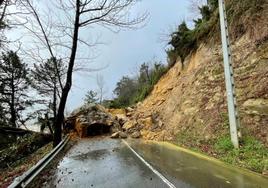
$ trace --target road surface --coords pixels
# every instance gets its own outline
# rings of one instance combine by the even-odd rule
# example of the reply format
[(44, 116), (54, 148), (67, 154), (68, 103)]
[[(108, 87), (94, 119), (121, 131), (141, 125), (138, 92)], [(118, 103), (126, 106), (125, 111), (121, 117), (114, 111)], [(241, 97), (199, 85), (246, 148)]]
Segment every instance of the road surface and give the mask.
[(60, 187), (69, 188), (73, 187), (78, 188), (86, 187), (109, 188), (172, 188), (176, 187), (181, 188), (199, 188), (236, 187), (240, 188), (248, 187), (257, 188), (259, 187), (268, 188), (268, 179), (248, 172), (226, 166), (214, 161), (208, 160), (202, 157), (189, 153), (167, 144), (161, 144), (153, 142), (132, 141), (114, 140), (106, 138), (100, 138), (96, 139), (85, 139), (80, 141), (69, 150), (67, 154), (58, 165), (57, 169), (52, 179), (42, 187)]

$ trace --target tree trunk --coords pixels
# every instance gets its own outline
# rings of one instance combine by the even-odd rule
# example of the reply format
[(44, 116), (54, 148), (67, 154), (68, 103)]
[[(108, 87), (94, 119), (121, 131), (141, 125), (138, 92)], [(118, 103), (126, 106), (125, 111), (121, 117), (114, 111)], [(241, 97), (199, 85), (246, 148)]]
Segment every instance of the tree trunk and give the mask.
[(79, 28), (80, 4), (80, 0), (76, 0), (76, 12), (74, 28), (71, 54), (68, 67), (67, 76), (66, 82), (64, 88), (63, 88), (61, 97), (55, 123), (54, 128), (55, 126), (54, 137), (53, 146), (56, 147), (60, 142), (62, 138), (62, 125), (64, 121), (64, 111), (69, 92), (71, 88), (72, 84), (72, 76), (75, 59), (76, 55), (78, 39)]
[(54, 82), (53, 95), (53, 102), (52, 106), (53, 110), (53, 123), (54, 125), (56, 121), (57, 111), (57, 90), (56, 85)]
[(103, 98), (103, 89), (101, 87), (100, 92), (100, 104), (102, 104)]
[[(45, 115), (46, 125), (48, 127), (51, 134), (52, 136), (53, 134), (53, 130), (50, 123), (48, 113)], [(54, 123), (54, 122), (53, 121), (53, 123)]]
[(14, 106), (14, 100), (13, 95), (11, 101), (12, 99), (12, 101), (10, 105), (10, 111), (11, 115), (10, 122), (12, 126), (12, 127), (16, 128), (16, 112)]
[(15, 95), (14, 80), (13, 74), (12, 72), (11, 83), (11, 95), (10, 110), (10, 116), (11, 114), (10, 122), (12, 126), (12, 127), (16, 128), (16, 117), (15, 102)]

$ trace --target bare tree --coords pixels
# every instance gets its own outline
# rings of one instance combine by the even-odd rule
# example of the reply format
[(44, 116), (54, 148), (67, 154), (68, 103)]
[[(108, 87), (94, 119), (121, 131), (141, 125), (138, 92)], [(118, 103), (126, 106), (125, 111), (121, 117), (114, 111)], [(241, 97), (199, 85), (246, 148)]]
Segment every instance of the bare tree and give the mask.
[[(118, 31), (122, 28), (135, 28), (145, 20), (148, 14), (144, 14), (133, 17), (130, 13), (131, 6), (132, 8), (138, 0), (80, 0), (70, 1), (56, 0), (49, 4), (47, 13), (41, 16), (40, 15), (31, 0), (25, 0), (25, 5), (32, 14), (35, 20), (35, 24), (28, 18), (26, 18), (30, 25), (24, 27), (33, 34), (41, 43), (46, 50), (48, 49), (50, 56), (53, 58), (57, 57), (56, 52), (63, 52), (67, 57), (60, 57), (67, 63), (67, 71), (65, 83), (62, 86), (62, 91), (55, 123), (54, 140), (54, 147), (61, 141), (62, 133), (62, 127), (64, 119), (64, 111), (69, 92), (72, 85), (72, 78), (74, 67), (79, 59), (83, 59), (80, 55), (77, 49), (81, 46), (92, 47), (92, 45), (85, 39), (79, 35), (83, 28), (90, 28), (95, 25), (102, 26), (113, 31)], [(50, 24), (43, 24), (48, 20)], [(43, 50), (39, 46), (38, 50)]]
[(102, 104), (104, 95), (106, 92), (105, 86), (105, 82), (103, 76), (99, 74), (97, 74), (96, 81), (98, 87), (99, 99), (99, 103)]
[(1, 49), (0, 49), (2, 52), (5, 51), (9, 51), (9, 48), (8, 50), (7, 45), (10, 41), (7, 40), (5, 30), (6, 32), (7, 28), (11, 28), (17, 24), (16, 22), (16, 24), (10, 21), (13, 20), (16, 16), (20, 17), (19, 16), (26, 13), (22, 12), (21, 11), (16, 9), (17, 6), (19, 6), (17, 2), (21, 0), (0, 0), (0, 45)]
[(189, 0), (189, 5), (188, 7), (189, 11), (191, 14), (192, 15), (190, 19), (192, 20), (192, 19), (197, 17), (200, 16), (200, 12), (199, 7), (203, 7), (201, 6), (208, 4), (208, 0)]
[(10, 118), (9, 123), (14, 127), (18, 127), (18, 122), (20, 118), (20, 112), (26, 109), (27, 106), (31, 106), (32, 102), (29, 99), (28, 95), (29, 78), (27, 65), (21, 61), (16, 52), (10, 51), (5, 54), (3, 53), (0, 58), (0, 104), (3, 112), (6, 108), (6, 113), (2, 115), (5, 115), (0, 119), (5, 119), (5, 116), (8, 114)]

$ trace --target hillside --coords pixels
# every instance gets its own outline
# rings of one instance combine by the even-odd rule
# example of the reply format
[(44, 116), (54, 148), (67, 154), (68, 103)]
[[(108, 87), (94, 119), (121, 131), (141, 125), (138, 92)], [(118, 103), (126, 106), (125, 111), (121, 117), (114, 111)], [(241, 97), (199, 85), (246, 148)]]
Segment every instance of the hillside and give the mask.
[[(257, 15), (250, 17), (249, 12), (238, 19), (239, 23), (231, 24), (232, 50), (236, 87), (243, 138), (241, 142), (241, 151), (238, 155), (234, 150), (229, 141), (229, 129), (227, 111), (227, 104), (225, 88), (223, 63), (221, 46), (219, 41), (212, 38), (208, 38), (199, 43), (197, 50), (187, 57), (182, 65), (179, 59), (174, 66), (164, 75), (154, 87), (150, 95), (142, 102), (137, 104), (134, 111), (128, 114), (129, 118), (128, 127), (129, 131), (139, 129), (143, 138), (151, 140), (168, 141), (209, 154), (230, 163), (249, 168), (254, 171), (267, 173), (268, 129), (268, 37), (267, 4), (264, 0), (264, 5)], [(257, 157), (251, 160), (251, 150), (258, 152)], [(238, 29), (237, 24), (243, 28), (243, 32), (238, 33)], [(243, 152), (248, 156), (241, 155)]]

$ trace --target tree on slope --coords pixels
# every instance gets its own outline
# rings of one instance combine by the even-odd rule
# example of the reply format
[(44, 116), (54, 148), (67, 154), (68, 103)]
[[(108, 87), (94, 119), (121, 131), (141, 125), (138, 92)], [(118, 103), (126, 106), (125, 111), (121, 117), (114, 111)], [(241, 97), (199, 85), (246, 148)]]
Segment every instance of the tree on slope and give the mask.
[(62, 60), (59, 60), (51, 58), (44, 62), (40, 64), (34, 64), (34, 70), (33, 68), (31, 72), (32, 78), (32, 85), (45, 100), (40, 100), (40, 103), (44, 104), (46, 106), (45, 113), (48, 116), (52, 110), (53, 123), (54, 122), (55, 122), (57, 111), (58, 100), (60, 97), (61, 92), (61, 88), (58, 77), (58, 73), (59, 73), (59, 77), (61, 81), (63, 81), (65, 77), (66, 72), (66, 68), (64, 65)]
[(9, 122), (12, 127), (18, 127), (18, 121), (20, 118), (20, 112), (26, 109), (27, 106), (31, 105), (31, 101), (28, 98), (27, 92), (29, 85), (28, 69), (25, 63), (22, 63), (16, 52), (10, 51), (5, 54), (3, 53), (1, 57), (0, 70), (0, 100), (2, 111), (7, 112), (5, 118), (9, 119)]
[(98, 89), (99, 103), (102, 104), (104, 96), (107, 90), (106, 91), (104, 77), (100, 74), (98, 74), (96, 78), (96, 82)]

